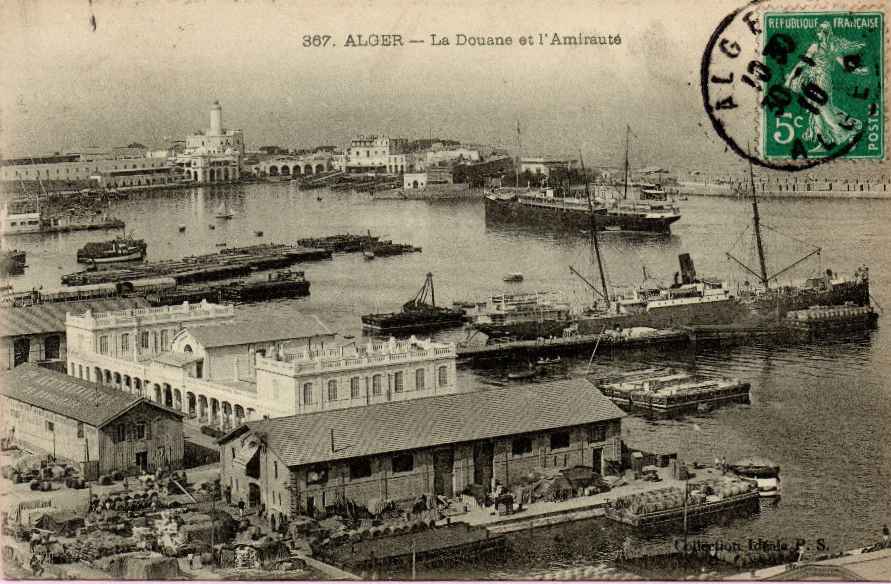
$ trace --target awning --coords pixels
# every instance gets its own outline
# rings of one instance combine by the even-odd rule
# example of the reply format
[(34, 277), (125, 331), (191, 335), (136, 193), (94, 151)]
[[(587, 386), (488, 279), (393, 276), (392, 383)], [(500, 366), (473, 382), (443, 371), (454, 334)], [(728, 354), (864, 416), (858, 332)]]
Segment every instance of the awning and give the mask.
[(233, 460), (233, 466), (245, 468), (251, 460), (256, 454), (259, 449), (259, 441), (255, 440), (250, 440), (239, 450)]

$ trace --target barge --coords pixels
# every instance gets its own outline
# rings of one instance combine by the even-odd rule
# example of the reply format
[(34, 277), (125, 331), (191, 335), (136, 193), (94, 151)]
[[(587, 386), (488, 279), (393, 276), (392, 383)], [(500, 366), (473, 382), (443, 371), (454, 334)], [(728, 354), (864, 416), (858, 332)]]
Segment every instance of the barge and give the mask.
[(684, 524), (704, 524), (730, 514), (751, 514), (760, 510), (760, 496), (755, 482), (731, 476), (726, 476), (718, 479), (711, 479), (682, 486), (668, 487), (650, 492), (627, 495), (608, 502), (604, 509), (605, 516), (614, 521), (640, 529), (647, 529), (667, 527)]
[(606, 396), (623, 409), (658, 414), (671, 414), (685, 411), (700, 410), (708, 410), (716, 406), (729, 403), (742, 403), (746, 404), (750, 402), (750, 384), (737, 379), (721, 378), (695, 374), (672, 368), (648, 368), (619, 375), (591, 379), (592, 383)]
[(306, 279), (303, 271), (282, 270), (268, 275), (264, 278), (255, 278), (195, 285), (178, 286), (150, 293), (145, 297), (152, 306), (176, 305), (184, 302), (195, 303), (205, 300), (216, 303), (229, 302), (257, 302), (279, 298), (301, 297), (310, 295), (310, 282)]
[(345, 233), (314, 238), (308, 238), (300, 239), (296, 242), (302, 246), (310, 248), (317, 248), (326, 250), (336, 253), (361, 252), (368, 246), (373, 245), (379, 241), (379, 237), (370, 234), (365, 235)]
[(806, 336), (829, 332), (836, 332), (856, 330), (868, 330), (876, 327), (878, 315), (871, 306), (859, 306), (850, 303), (840, 306), (814, 306), (804, 310), (791, 311), (786, 315), (784, 324), (793, 331)]
[(424, 284), (413, 299), (403, 305), (401, 312), (373, 314), (368, 314), (361, 317), (363, 329), (380, 334), (403, 333), (461, 326), (466, 320), (465, 311), (460, 309), (453, 309), (436, 306), (432, 272), (428, 273)]

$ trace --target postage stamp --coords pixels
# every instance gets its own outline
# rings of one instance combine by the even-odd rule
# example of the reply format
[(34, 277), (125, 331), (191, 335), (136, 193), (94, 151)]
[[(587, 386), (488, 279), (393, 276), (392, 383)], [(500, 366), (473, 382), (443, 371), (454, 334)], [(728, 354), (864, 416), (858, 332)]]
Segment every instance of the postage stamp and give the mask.
[(715, 131), (732, 151), (758, 165), (776, 170), (796, 171), (808, 169), (837, 159), (885, 160), (885, 16), (879, 8), (872, 6), (858, 8), (852, 5), (827, 6), (825, 11), (816, 11), (817, 6), (755, 0), (727, 15), (714, 31), (703, 54), (701, 68), (701, 87), (705, 108)]
[(884, 110), (883, 95), (884, 25), (882, 12), (825, 12), (791, 13), (767, 13), (764, 20), (763, 62), (772, 82), (762, 102), (761, 146), (766, 159), (827, 158), (837, 153), (840, 158), (882, 159), (884, 155)]

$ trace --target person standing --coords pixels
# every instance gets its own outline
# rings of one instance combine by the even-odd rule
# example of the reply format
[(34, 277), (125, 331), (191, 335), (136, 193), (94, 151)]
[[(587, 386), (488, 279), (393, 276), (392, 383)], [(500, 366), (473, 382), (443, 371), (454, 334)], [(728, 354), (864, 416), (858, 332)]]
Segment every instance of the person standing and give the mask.
[(886, 523), (883, 527), (883, 547), (887, 548), (891, 546), (891, 531)]

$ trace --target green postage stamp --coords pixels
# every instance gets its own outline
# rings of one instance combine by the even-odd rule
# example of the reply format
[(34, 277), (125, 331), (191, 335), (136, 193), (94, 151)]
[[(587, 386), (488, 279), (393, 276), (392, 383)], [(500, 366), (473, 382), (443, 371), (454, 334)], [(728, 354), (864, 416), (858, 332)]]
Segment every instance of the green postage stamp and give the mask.
[(761, 152), (765, 159), (779, 160), (833, 158), (856, 159), (883, 159), (885, 154), (884, 125), (884, 15), (880, 12), (768, 12), (763, 16), (762, 61), (769, 71), (770, 83), (762, 99)]

